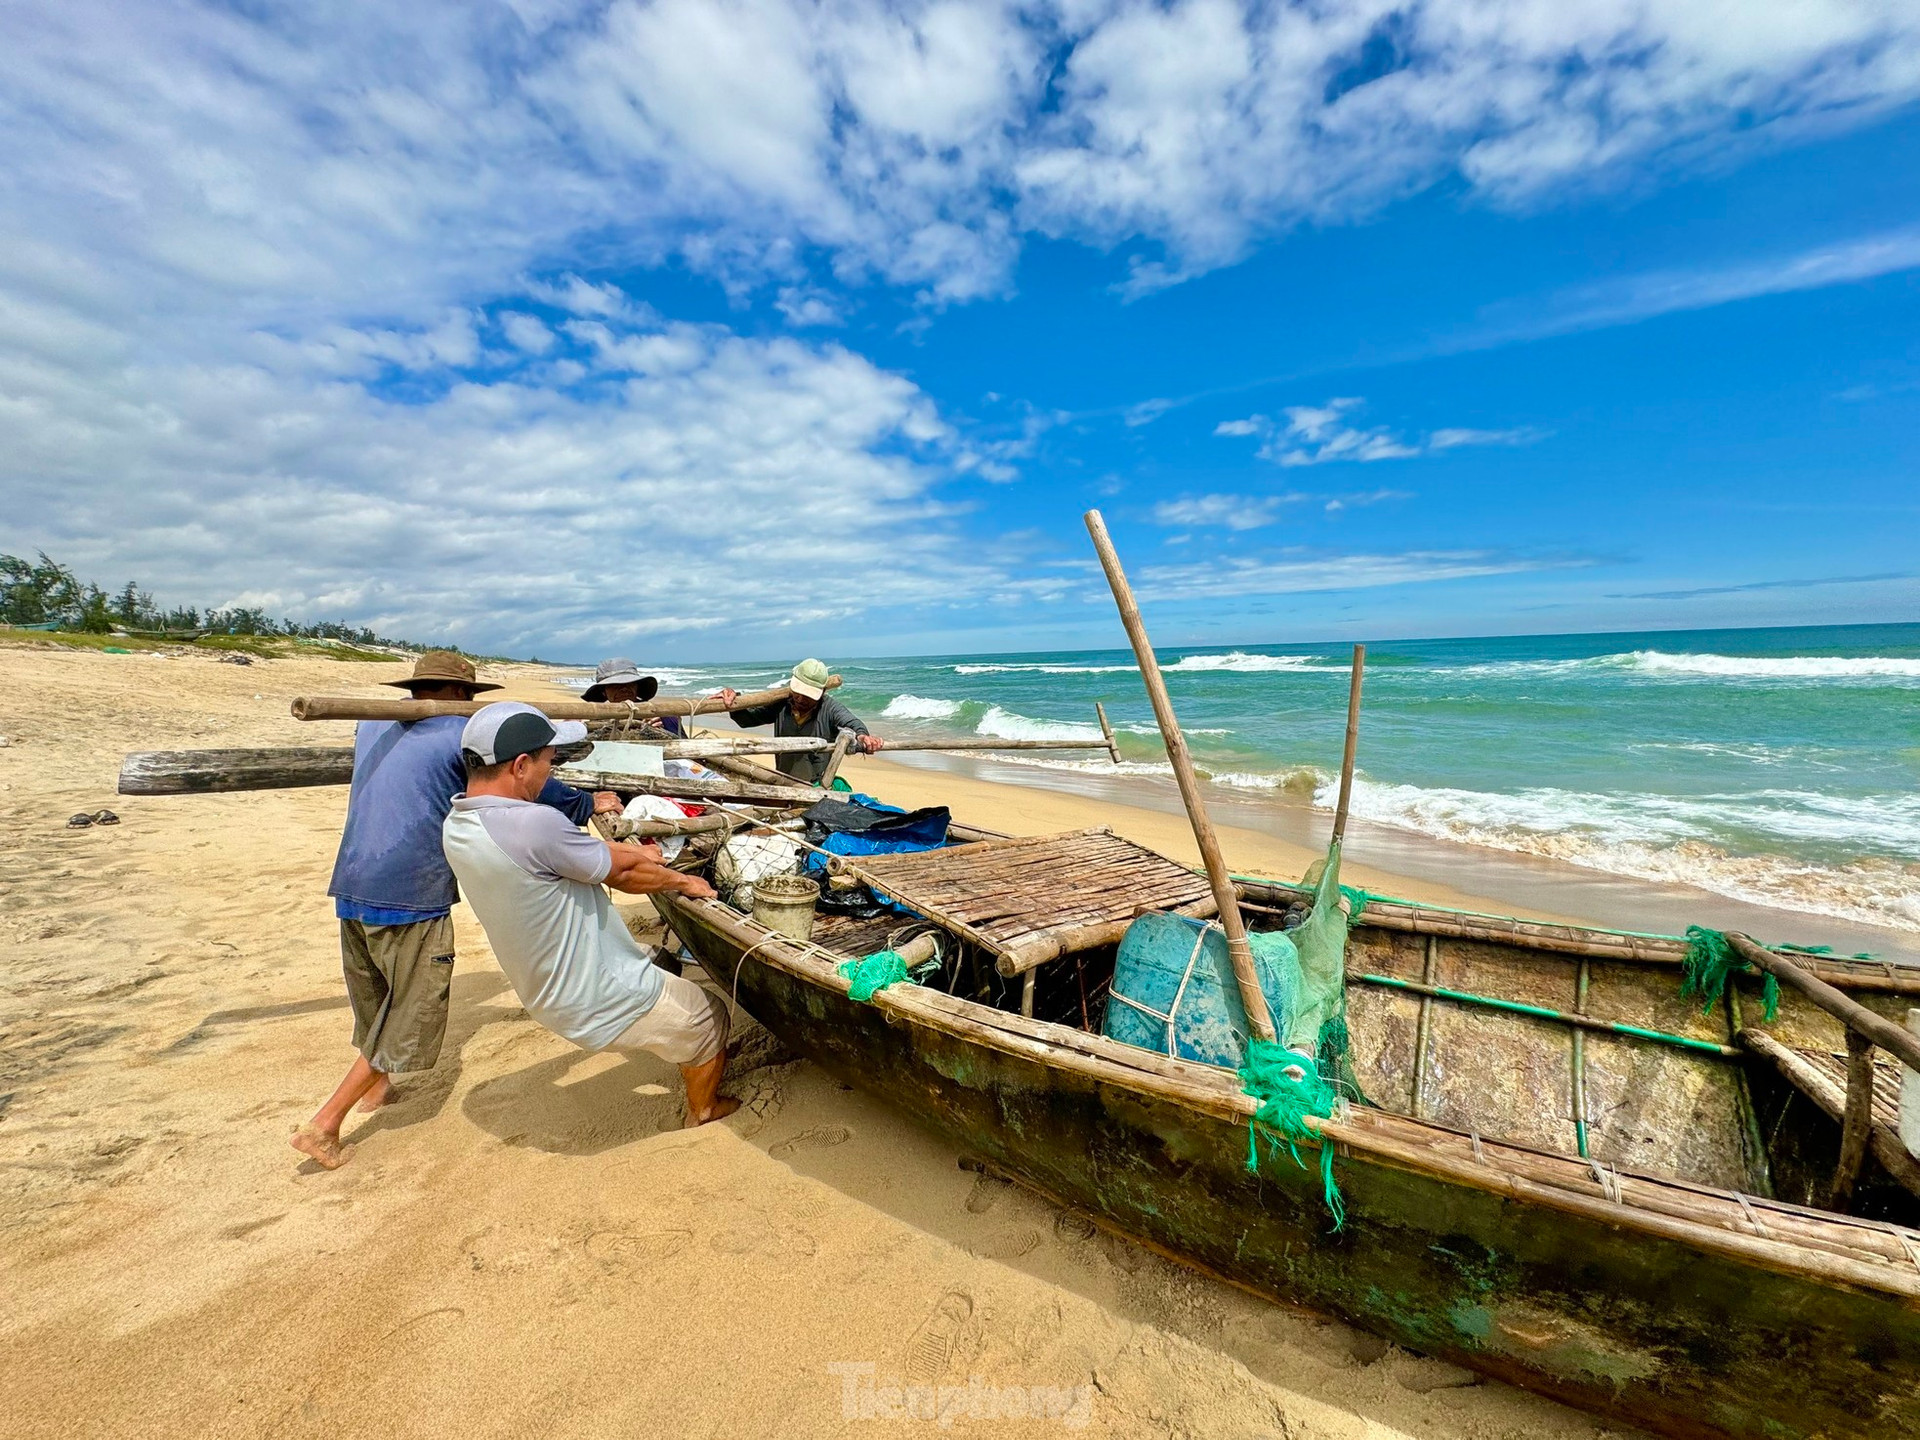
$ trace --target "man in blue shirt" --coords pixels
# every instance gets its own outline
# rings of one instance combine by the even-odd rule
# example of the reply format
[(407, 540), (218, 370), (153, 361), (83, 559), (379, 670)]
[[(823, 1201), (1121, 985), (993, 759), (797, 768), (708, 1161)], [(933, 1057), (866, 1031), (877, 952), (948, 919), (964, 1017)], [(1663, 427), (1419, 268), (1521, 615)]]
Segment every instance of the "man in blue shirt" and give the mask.
[[(331, 1098), (293, 1137), (293, 1146), (329, 1170), (348, 1158), (338, 1134), (350, 1107), (374, 1110), (394, 1099), (391, 1074), (429, 1069), (436, 1063), (444, 1035), (454, 955), (450, 910), (459, 893), (442, 847), (441, 830), (453, 799), (467, 784), (459, 743), (465, 716), (440, 716), (400, 722), (362, 722), (356, 729), (354, 769), (347, 818), (329, 889), (340, 925), (343, 970), (354, 1017), (353, 1044), (360, 1053)], [(422, 655), (411, 677), (390, 683), (423, 700), (471, 701), (477, 692), (501, 687), (477, 681), (472, 664), (455, 652), (437, 651)], [(609, 791), (595, 796), (550, 779), (538, 798), (580, 826), (597, 811), (618, 812), (621, 801)]]

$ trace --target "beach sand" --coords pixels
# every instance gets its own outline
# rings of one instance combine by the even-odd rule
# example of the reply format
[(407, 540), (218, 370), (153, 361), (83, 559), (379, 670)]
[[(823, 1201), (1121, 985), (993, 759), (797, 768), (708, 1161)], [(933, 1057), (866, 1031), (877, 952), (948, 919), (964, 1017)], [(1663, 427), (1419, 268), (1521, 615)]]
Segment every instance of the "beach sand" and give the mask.
[[(347, 727), (295, 724), (286, 703), (296, 693), (366, 693), (399, 668), (291, 659), (233, 666), (196, 653), (173, 658), (0, 648), (0, 859), (0, 1294), (0, 1409), (11, 1435), (651, 1435), (741, 1437), (939, 1430), (932, 1422), (849, 1422), (844, 1398), (876, 1380), (986, 1386), (996, 1402), (1069, 1405), (1065, 1419), (958, 1420), (952, 1431), (1290, 1437), (1586, 1437), (1610, 1433), (1601, 1422), (1199, 1276), (1011, 1187), (961, 1171), (954, 1151), (809, 1065), (758, 1052), (733, 1082), (749, 1105), (725, 1124), (681, 1132), (677, 1075), (661, 1062), (585, 1055), (526, 1019), (464, 906), (448, 1042), (435, 1071), (403, 1079), (399, 1103), (347, 1126), (355, 1158), (333, 1174), (299, 1160), (286, 1136), (329, 1093), (351, 1058), (334, 919), (324, 893), (347, 794), (339, 788), (140, 800), (112, 793), (126, 749), (347, 742)], [(904, 805), (940, 800), (975, 822), (1018, 832), (1106, 824), (1183, 857), (1191, 848), (1177, 819), (869, 761), (855, 766), (860, 784)], [(1310, 856), (1269, 837), (1228, 837), (1237, 867), (1294, 876)], [(121, 826), (68, 831), (68, 814), (115, 808)], [(511, 695), (550, 695), (544, 670), (515, 671)], [(1369, 887), (1450, 898), (1362, 871)]]

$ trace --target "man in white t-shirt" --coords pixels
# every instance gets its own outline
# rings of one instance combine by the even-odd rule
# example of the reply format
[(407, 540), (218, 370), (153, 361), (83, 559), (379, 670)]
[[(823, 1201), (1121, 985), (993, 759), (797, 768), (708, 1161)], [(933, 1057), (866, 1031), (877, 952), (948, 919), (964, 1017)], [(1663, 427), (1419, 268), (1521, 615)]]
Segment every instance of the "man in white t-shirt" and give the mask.
[(715, 893), (703, 879), (666, 867), (656, 846), (604, 842), (585, 833), (554, 809), (534, 803), (553, 768), (554, 748), (586, 739), (581, 723), (552, 721), (529, 704), (489, 704), (470, 718), (461, 736), (468, 791), (455, 798), (442, 830), (445, 855), (527, 1013), (546, 1027), (588, 1050), (644, 1050), (679, 1066), (687, 1088), (687, 1124), (700, 1125), (734, 1112), (740, 1102), (718, 1094), (728, 1028), (726, 1004), (708, 990), (653, 965), (612, 907), (605, 886), (633, 894), (674, 893), (702, 899)]

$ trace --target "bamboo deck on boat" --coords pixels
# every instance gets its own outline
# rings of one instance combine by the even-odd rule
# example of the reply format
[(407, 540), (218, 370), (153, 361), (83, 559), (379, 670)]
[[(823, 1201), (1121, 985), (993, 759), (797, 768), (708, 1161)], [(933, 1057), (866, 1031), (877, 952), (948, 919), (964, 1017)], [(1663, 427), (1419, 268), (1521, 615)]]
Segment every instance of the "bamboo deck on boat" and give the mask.
[(990, 951), (1005, 974), (1016, 974), (1069, 951), (1117, 941), (1133, 918), (1146, 909), (1200, 913), (1211, 908), (1211, 894), (1206, 878), (1104, 828), (1053, 835), (983, 842), (928, 851), (859, 858), (846, 866), (870, 885), (917, 912), (949, 924)]

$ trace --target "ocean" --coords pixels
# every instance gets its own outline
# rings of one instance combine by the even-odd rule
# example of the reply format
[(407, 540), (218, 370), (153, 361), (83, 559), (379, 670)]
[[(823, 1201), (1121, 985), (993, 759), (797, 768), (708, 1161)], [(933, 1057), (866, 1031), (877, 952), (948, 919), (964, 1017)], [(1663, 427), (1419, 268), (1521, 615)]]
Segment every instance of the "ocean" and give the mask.
[[(1354, 815), (1392, 830), (1901, 931), (1920, 931), (1920, 624), (1381, 642), (1369, 645)], [(846, 681), (839, 696), (882, 734), (1099, 739), (1093, 702), (1105, 703), (1124, 758), (1118, 770), (1103, 756), (1037, 752), (1001, 759), (1078, 790), (1091, 777), (1171, 775), (1130, 651), (1072, 652), (829, 660)], [(1196, 763), (1222, 800), (1299, 811), (1332, 809), (1343, 733), (1350, 647), (1333, 643), (1162, 649), (1159, 658)], [(774, 664), (660, 669), (670, 690), (776, 684), (786, 667)]]

